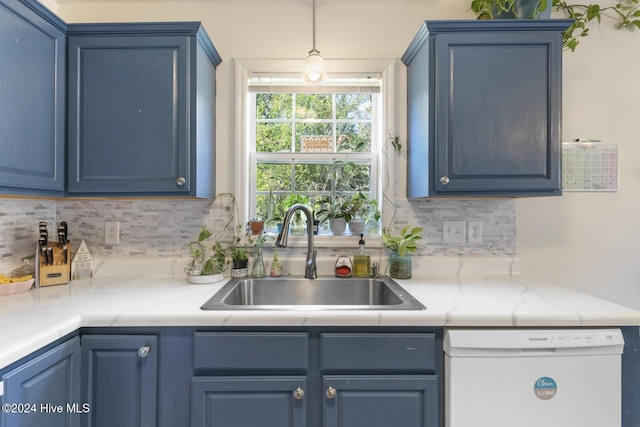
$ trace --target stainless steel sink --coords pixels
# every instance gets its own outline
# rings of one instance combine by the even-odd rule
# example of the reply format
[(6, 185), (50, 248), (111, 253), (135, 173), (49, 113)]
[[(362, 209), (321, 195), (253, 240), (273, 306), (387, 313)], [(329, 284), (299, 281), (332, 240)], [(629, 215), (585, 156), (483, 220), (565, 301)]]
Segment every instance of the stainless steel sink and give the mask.
[(233, 278), (200, 308), (204, 310), (245, 310), (250, 309), (287, 310), (425, 310), (424, 306), (393, 280), (386, 277), (374, 279), (323, 277), (312, 279), (288, 276), (277, 278)]

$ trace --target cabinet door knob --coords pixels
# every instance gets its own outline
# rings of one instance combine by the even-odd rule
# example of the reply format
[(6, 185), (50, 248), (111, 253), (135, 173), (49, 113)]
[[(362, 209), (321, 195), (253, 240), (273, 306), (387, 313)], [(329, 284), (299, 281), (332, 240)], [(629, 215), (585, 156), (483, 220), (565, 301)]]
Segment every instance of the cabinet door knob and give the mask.
[(444, 185), (447, 185), (449, 182), (450, 181), (448, 177), (446, 176), (444, 176), (440, 178), (440, 182)]
[(176, 181), (178, 185), (184, 185), (186, 183), (186, 179), (183, 177), (178, 177)]
[(304, 390), (299, 387), (294, 390), (293, 395), (294, 399), (299, 400), (303, 399), (305, 392), (304, 394)]
[(326, 390), (326, 397), (330, 399), (334, 399), (335, 398), (337, 394), (336, 390), (332, 387), (328, 387)]
[(144, 358), (148, 356), (150, 349), (150, 347), (149, 346), (145, 346), (140, 348), (139, 347), (138, 353), (139, 357)]

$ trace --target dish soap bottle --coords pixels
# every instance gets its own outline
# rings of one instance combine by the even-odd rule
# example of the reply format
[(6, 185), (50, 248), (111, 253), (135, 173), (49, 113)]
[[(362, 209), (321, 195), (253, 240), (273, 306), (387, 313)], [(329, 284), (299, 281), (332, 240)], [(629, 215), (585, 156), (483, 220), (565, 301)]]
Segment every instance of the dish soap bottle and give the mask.
[(363, 234), (360, 234), (359, 246), (358, 251), (354, 257), (354, 267), (353, 276), (361, 278), (367, 278), (371, 277), (370, 268), (370, 256), (367, 252), (365, 246), (365, 242), (363, 238)]

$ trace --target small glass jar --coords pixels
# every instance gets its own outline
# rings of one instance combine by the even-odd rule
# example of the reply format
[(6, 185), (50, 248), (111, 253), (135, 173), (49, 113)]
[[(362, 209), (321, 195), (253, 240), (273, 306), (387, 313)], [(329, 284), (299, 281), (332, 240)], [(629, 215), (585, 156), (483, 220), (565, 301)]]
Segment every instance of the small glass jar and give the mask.
[(390, 277), (398, 279), (410, 279), (412, 276), (412, 267), (411, 256), (407, 255), (401, 256), (395, 251), (390, 253), (389, 258), (389, 265)]

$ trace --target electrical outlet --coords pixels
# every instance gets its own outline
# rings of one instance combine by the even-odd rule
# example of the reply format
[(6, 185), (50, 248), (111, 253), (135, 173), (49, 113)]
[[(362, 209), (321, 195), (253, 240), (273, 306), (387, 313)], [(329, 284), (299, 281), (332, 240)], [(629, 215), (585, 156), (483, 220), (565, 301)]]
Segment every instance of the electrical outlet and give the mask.
[(467, 222), (467, 243), (482, 243), (482, 221), (476, 220), (471, 220)]
[(119, 244), (119, 221), (105, 221), (104, 226), (104, 244)]
[(466, 225), (465, 221), (443, 221), (443, 225), (442, 240), (443, 243), (465, 243), (466, 239)]

